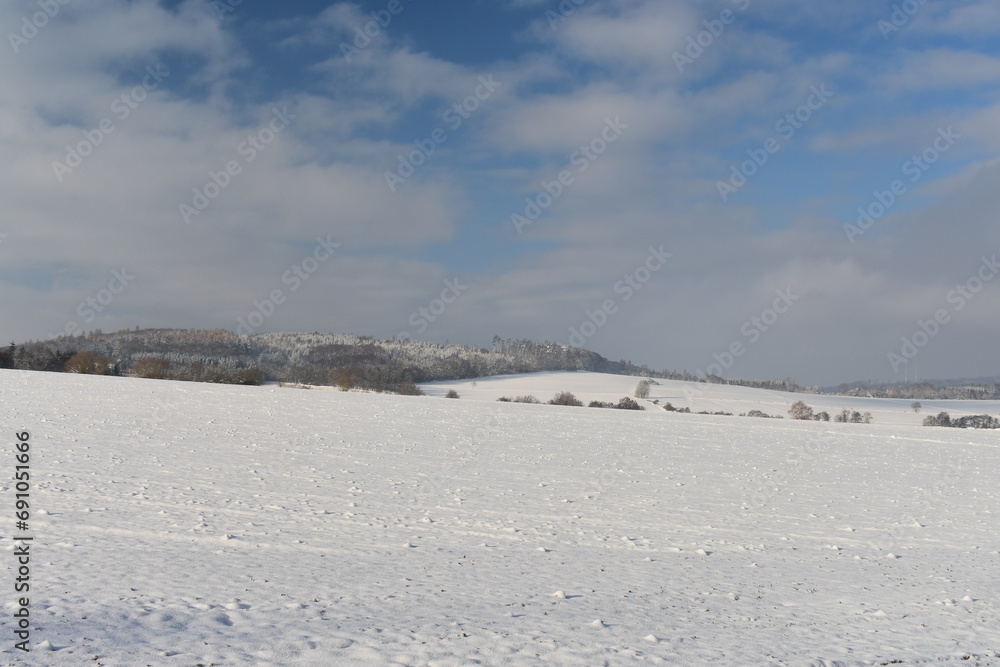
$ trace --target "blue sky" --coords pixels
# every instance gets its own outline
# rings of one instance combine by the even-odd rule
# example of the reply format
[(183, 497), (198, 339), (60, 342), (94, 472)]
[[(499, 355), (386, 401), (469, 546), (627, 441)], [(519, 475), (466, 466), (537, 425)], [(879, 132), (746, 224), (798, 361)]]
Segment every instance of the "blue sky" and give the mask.
[[(60, 3), (8, 2), (0, 11), (6, 39), (0, 51), (0, 141), (4, 216), (0, 223), (0, 335), (18, 341), (67, 332), (156, 326), (236, 329), (243, 320), (255, 331), (331, 331), (488, 345), (494, 334), (584, 345), (611, 358), (735, 377), (787, 377), (808, 383), (1000, 374), (995, 342), (1000, 316), (1000, 276), (987, 278), (1000, 243), (996, 214), (1000, 112), (1000, 7), (987, 0), (805, 3), (788, 0), (640, 0), (424, 2), (299, 3), (101, 0)], [(876, 212), (885, 209), (864, 229), (856, 226), (859, 207)], [(125, 268), (135, 278), (122, 287), (111, 272)], [(926, 153), (933, 163), (914, 168), (913, 157)], [(782, 290), (795, 296), (790, 306), (775, 302)], [(649, 260), (661, 245), (670, 260)]]

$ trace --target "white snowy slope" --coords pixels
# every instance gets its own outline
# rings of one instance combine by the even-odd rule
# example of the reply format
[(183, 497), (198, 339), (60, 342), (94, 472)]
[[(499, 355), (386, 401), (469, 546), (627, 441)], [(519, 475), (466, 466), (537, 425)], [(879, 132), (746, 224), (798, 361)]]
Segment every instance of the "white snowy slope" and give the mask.
[[(801, 400), (818, 412), (825, 411), (833, 417), (844, 409), (872, 413), (874, 423), (920, 425), (927, 415), (947, 411), (953, 417), (986, 413), (1000, 417), (1000, 401), (922, 400), (919, 414), (912, 409), (913, 399), (875, 399), (769, 391), (726, 385), (656, 380), (649, 388), (649, 400), (639, 402), (648, 409), (658, 410), (669, 401), (675, 408), (689, 407), (692, 411), (727, 412), (737, 415), (757, 409), (772, 416), (788, 417), (788, 410), (792, 403)], [(503, 396), (510, 397), (533, 395), (544, 403), (563, 391), (571, 392), (586, 405), (591, 401), (617, 402), (623, 396), (632, 396), (638, 382), (642, 378), (587, 372), (549, 372), (431, 383), (420, 386), (427, 395), (443, 397), (450, 389), (456, 390), (462, 399), (494, 401)]]
[[(588, 400), (628, 396), (637, 379), (567, 373), (450, 384), (463, 396), (459, 400), (266, 387), (235, 387), (146, 380), (0, 371), (0, 429), (6, 441), (0, 497), (8, 508), (0, 532), (6, 552), (2, 665), (468, 665), (789, 664), (1000, 664), (1000, 432), (919, 427), (931, 401), (919, 416), (900, 403), (801, 396), (816, 409), (869, 409), (875, 424), (843, 424), (668, 413), (648, 403), (646, 412), (500, 403), (491, 394), (533, 393), (544, 401), (562, 389)], [(32, 653), (17, 652), (13, 635), (14, 433), (30, 430), (32, 449)], [(710, 386), (696, 404), (679, 384), (654, 385), (651, 398), (693, 408), (784, 413), (797, 396)], [(1000, 405), (979, 403), (950, 412), (1000, 414)]]

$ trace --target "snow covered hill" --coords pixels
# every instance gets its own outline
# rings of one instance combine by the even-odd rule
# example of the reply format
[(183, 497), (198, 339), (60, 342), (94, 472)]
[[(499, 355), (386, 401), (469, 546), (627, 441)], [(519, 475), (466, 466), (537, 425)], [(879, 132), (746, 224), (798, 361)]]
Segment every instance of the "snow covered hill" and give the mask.
[[(676, 408), (688, 407), (694, 412), (728, 412), (737, 415), (756, 409), (772, 416), (788, 417), (788, 409), (795, 401), (802, 400), (819, 412), (826, 411), (832, 416), (845, 410), (873, 413), (873, 423), (919, 425), (927, 415), (947, 411), (954, 417), (987, 413), (1000, 417), (1000, 401), (984, 401), (924, 400), (918, 414), (912, 407), (913, 399), (878, 399), (780, 392), (725, 385), (675, 381), (659, 379), (650, 388), (648, 400), (639, 402), (648, 410), (661, 411), (661, 406), (669, 402)], [(553, 372), (494, 377), (424, 384), (420, 387), (430, 396), (444, 396), (450, 388), (456, 390), (462, 399), (494, 401), (503, 396), (533, 395), (544, 403), (561, 391), (570, 391), (586, 405), (592, 400), (614, 402), (624, 396), (632, 396), (640, 377), (585, 372)]]
[[(1000, 496), (1000, 432), (919, 427), (929, 412), (1000, 414), (1000, 405), (927, 403), (919, 416), (904, 402), (793, 395), (706, 384), (696, 396), (674, 382), (652, 386), (650, 399), (699, 410), (785, 412), (796, 398), (832, 413), (844, 408), (872, 411), (874, 424), (843, 424), (668, 413), (646, 401), (646, 412), (499, 403), (497, 396), (530, 393), (545, 401), (564, 389), (584, 400), (616, 400), (633, 392), (637, 378), (576, 373), (484, 379), (426, 386), (436, 396), (454, 387), (462, 398), (415, 397), (0, 371), (0, 424), (8, 444), (2, 487), (8, 518), (0, 527), (6, 557), (4, 665), (372, 665), (881, 664), (1000, 664), (1000, 532), (995, 514)], [(14, 649), (14, 535), (14, 433), (31, 433), (31, 654)]]

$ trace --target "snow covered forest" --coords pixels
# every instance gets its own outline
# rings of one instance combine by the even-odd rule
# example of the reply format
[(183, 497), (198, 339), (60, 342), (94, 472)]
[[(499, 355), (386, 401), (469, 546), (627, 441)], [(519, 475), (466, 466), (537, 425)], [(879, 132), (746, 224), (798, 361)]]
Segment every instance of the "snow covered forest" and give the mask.
[[(63, 336), (52, 340), (14, 345), (0, 352), (0, 365), (25, 370), (88, 372), (79, 368), (96, 369), (102, 374), (253, 384), (238, 378), (359, 388), (408, 393), (417, 391), (413, 383), (541, 371), (580, 370), (629, 375), (644, 375), (692, 381), (696, 379), (688, 374), (656, 373), (627, 361), (612, 362), (594, 352), (553, 343), (495, 337), (491, 348), (401, 340), (381, 340), (366, 336), (313, 333), (266, 333), (243, 336), (223, 330), (147, 329), (105, 333), (98, 331), (75, 337)], [(72, 363), (81, 354), (89, 361), (87, 365)]]
[(335, 386), (408, 394), (417, 392), (416, 383), (549, 371), (585, 371), (813, 394), (824, 393), (871, 398), (985, 400), (1000, 400), (1000, 384), (985, 382), (892, 385), (844, 384), (832, 391), (800, 386), (792, 379), (726, 379), (713, 374), (702, 378), (686, 371), (654, 370), (627, 360), (612, 361), (595, 352), (548, 341), (494, 337), (490, 348), (395, 339), (381, 339), (360, 335), (319, 333), (264, 333), (241, 336), (229, 330), (164, 329), (137, 329), (108, 333), (97, 330), (78, 336), (65, 336), (0, 348), (0, 368), (124, 376), (238, 384), (258, 384), (269, 381)]

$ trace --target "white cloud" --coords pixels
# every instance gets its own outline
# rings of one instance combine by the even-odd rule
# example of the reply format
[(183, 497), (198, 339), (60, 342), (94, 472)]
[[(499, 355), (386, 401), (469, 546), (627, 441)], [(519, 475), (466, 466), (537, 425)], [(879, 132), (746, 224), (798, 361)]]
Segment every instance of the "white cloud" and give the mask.
[(985, 54), (967, 51), (956, 51), (948, 49), (934, 49), (926, 51), (905, 53), (902, 57), (898, 65), (880, 79), (881, 88), (896, 93), (930, 90), (964, 89), (975, 90), (979, 87), (1000, 82), (1000, 58)]
[[(460, 273), (474, 286), (425, 337), (485, 343), (494, 333), (561, 340), (607, 297), (623, 274), (639, 265), (651, 244), (675, 256), (592, 340), (599, 352), (661, 367), (705, 367), (782, 288), (794, 287), (803, 299), (733, 371), (740, 375), (795, 375), (801, 382), (846, 375), (888, 377), (883, 354), (916, 318), (931, 315), (943, 289), (964, 275), (982, 250), (997, 247), (995, 165), (1000, 115), (992, 102), (976, 101), (1000, 75), (995, 54), (974, 44), (919, 51), (911, 42), (845, 50), (841, 41), (812, 48), (816, 31), (870, 30), (879, 13), (866, 4), (756, 3), (682, 76), (671, 57), (694, 30), (731, 3), (640, 2), (585, 3), (552, 32), (540, 13), (523, 53), (474, 65), (423, 52), (387, 30), (348, 63), (338, 45), (365, 16), (357, 7), (337, 3), (317, 17), (287, 19), (253, 29), (267, 35), (312, 78), (272, 97), (241, 81), (263, 56), (246, 51), (237, 26), (219, 23), (203, 3), (189, 2), (170, 12), (151, 0), (129, 3), (104, 0), (85, 6), (73, 3), (18, 55), (5, 54), (0, 79), (0, 195), (6, 203), (0, 299), (33, 318), (5, 334), (21, 340), (59, 328), (113, 268), (136, 266), (138, 279), (95, 326), (227, 326), (280, 284), (281, 274), (328, 234), (343, 248), (268, 323), (270, 329), (328, 330), (390, 335), (405, 329), (408, 314), (440, 292), (440, 281)], [(834, 213), (847, 198), (875, 187), (857, 180), (871, 158), (898, 154), (900, 163), (949, 124), (968, 138), (902, 205), (855, 245), (849, 244)], [(802, 103), (811, 86), (827, 83), (837, 91), (835, 98), (728, 206), (719, 201), (714, 183), (745, 150), (773, 134), (774, 120)], [(407, 183), (390, 193), (383, 176), (416, 138), (428, 135), (451, 104), (465, 98), (490, 73), (504, 85)], [(50, 166), (102, 120), (144, 67), (162, 61), (183, 63), (71, 174), (60, 184)], [(607, 117), (630, 126), (521, 237), (508, 219), (567, 163), (571, 152), (599, 135)], [(982, 350), (995, 324), (992, 296), (983, 299), (949, 330), (952, 346)], [(243, 169), (201, 215), (186, 226), (177, 208), (232, 159)], [(265, 126), (276, 104), (297, 117), (251, 164), (240, 155), (238, 145)], [(948, 30), (973, 30), (974, 19), (989, 21), (990, 5), (968, 5), (947, 15)], [(454, 263), (474, 267), (463, 272), (417, 257), (456, 240)], [(16, 24), (22, 11), (7, 5), (0, 17)], [(972, 365), (972, 352), (954, 358)]]

